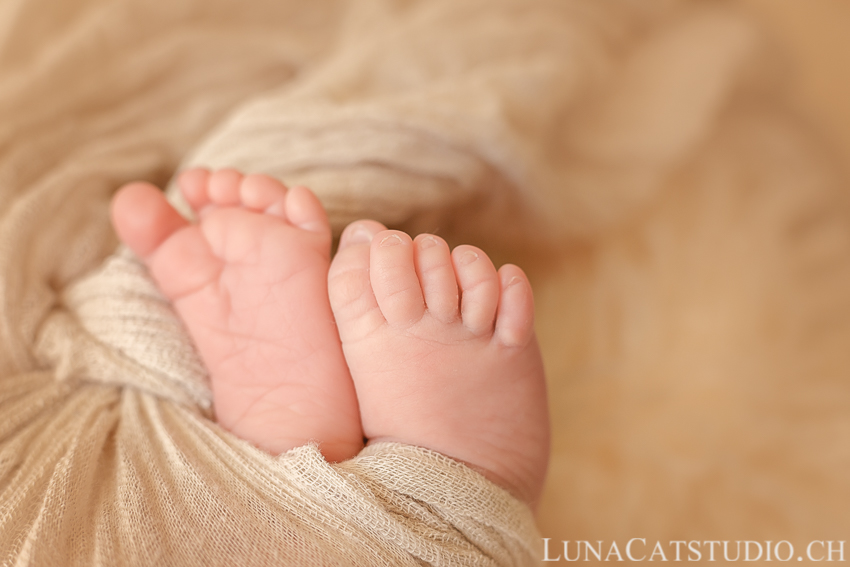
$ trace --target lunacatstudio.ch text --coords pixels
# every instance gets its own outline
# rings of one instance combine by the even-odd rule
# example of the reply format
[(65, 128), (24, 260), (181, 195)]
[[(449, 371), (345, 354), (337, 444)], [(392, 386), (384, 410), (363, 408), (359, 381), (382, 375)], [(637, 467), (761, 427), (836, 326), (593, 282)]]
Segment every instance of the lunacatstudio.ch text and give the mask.
[(720, 562), (753, 561), (779, 561), (844, 562), (845, 541), (831, 541), (815, 540), (797, 548), (789, 541), (718, 540), (692, 541), (677, 540), (665, 542), (658, 541), (652, 542), (642, 538), (633, 538), (625, 542), (585, 541), (554, 541), (550, 538), (543, 538), (544, 553), (543, 558), (544, 562), (629, 561), (635, 562), (648, 561), (716, 561)]

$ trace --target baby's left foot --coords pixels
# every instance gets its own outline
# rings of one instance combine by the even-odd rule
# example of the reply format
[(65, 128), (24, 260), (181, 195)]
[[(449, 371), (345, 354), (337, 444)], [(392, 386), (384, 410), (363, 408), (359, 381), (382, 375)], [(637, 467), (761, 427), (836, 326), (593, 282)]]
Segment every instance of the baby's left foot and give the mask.
[(534, 335), (532, 293), (528, 280), (518, 267), (507, 265), (497, 271), (483, 251), (467, 245), (451, 251), (441, 238), (423, 234), (413, 240), (405, 233), (387, 230), (376, 221), (359, 221), (345, 229), (329, 275), (331, 300), (360, 404), (364, 432), (371, 441), (393, 441), (425, 447), (465, 462), (531, 504), (539, 498), (548, 461), (549, 431), (544, 376), (540, 352)]
[(329, 303), (327, 285), (331, 239), (330, 225), (318, 199), (306, 188), (288, 189), (276, 180), (262, 175), (244, 176), (234, 170), (208, 171), (197, 169), (184, 173), (179, 180), (182, 192), (199, 217), (198, 224), (190, 224), (173, 209), (158, 189), (145, 183), (130, 184), (119, 191), (113, 201), (113, 221), (119, 236), (145, 263), (159, 288), (172, 302), (191, 335), (210, 374), (217, 421), (232, 432), (275, 455), (314, 440), (329, 461), (340, 461), (355, 456), (363, 446), (357, 402)]

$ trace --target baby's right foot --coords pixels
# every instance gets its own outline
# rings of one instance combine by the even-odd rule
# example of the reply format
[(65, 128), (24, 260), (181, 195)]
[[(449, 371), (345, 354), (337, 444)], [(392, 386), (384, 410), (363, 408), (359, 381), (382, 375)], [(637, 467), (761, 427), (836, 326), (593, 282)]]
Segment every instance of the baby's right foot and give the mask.
[(188, 223), (168, 204), (160, 190), (146, 183), (133, 183), (121, 189), (113, 201), (113, 221), (120, 238), (144, 261), (157, 284), (179, 312), (210, 373), (217, 421), (227, 429), (275, 455), (314, 440), (330, 462), (352, 458), (362, 447), (362, 436), (355, 393), (343, 355), (327, 294), (327, 276), (330, 259), (331, 230), (320, 202), (305, 188), (288, 189), (274, 179), (259, 175), (244, 176), (234, 170), (207, 171), (198, 169), (184, 173), (179, 180), (184, 196), (200, 218), (197, 224)]
[(497, 272), (489, 258), (477, 248), (462, 245), (451, 253), (442, 238), (422, 234), (413, 241), (403, 232), (389, 231), (374, 221), (358, 221), (345, 229), (329, 275), (329, 294), (359, 401), (364, 432), (370, 442), (393, 441), (426, 447), (468, 464), (527, 502), (535, 504), (542, 489), (549, 453), (549, 427), (542, 360), (533, 331), (532, 290), (523, 272), (515, 266), (504, 266)]

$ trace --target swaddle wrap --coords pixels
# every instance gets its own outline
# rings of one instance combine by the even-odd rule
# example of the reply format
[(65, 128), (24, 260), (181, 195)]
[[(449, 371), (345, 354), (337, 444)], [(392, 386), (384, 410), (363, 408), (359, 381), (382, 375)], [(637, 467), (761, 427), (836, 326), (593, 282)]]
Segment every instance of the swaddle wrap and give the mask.
[[(733, 17), (703, 9), (672, 12), (667, 3), (573, 1), (425, 2), (373, 1), (346, 8), (340, 2), (253, 2), (248, 6), (213, 0), (168, 3), (92, 0), (56, 9), (48, 0), (16, 0), (0, 6), (0, 216), (0, 413), (0, 563), (12, 565), (520, 565), (538, 562), (540, 542), (530, 510), (501, 489), (454, 461), (420, 448), (386, 444), (370, 446), (349, 462), (329, 466), (311, 445), (274, 458), (229, 435), (213, 423), (206, 375), (178, 319), (133, 256), (119, 248), (107, 220), (108, 197), (123, 183), (139, 178), (164, 183), (182, 166), (234, 167), (312, 186), (328, 208), (335, 229), (363, 215), (394, 225), (458, 227), (457, 216), (476, 210), (465, 229), (500, 240), (509, 230), (490, 231), (509, 215), (515, 232), (550, 240), (598, 231), (628, 216), (651, 198), (669, 169), (702, 139), (753, 51), (752, 31)], [(672, 82), (649, 71), (669, 68)]]

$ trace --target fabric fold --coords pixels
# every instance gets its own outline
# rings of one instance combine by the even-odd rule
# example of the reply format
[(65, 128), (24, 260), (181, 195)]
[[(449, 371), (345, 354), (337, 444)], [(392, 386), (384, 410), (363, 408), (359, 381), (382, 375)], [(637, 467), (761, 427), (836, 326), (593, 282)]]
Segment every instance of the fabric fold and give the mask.
[[(537, 563), (537, 535), (530, 510), (503, 490), (457, 462), (422, 448), (378, 443), (346, 463), (328, 465), (314, 445), (299, 448), (274, 458), (227, 434), (194, 410), (139, 390), (82, 383), (46, 405), (16, 435), (29, 437), (28, 449), (7, 442), (0, 452), (4, 465), (0, 471), (4, 558), (15, 557), (19, 563), (45, 565), (139, 565), (157, 562), (173, 565), (268, 565), (277, 564), (322, 565), (529, 565)], [(15, 413), (17, 402), (6, 400), (0, 410)], [(17, 403), (29, 405), (28, 397), (19, 397)]]
[(435, 209), (445, 218), (474, 211), (488, 240), (499, 238), (489, 227), (510, 222), (540, 240), (554, 241), (596, 234), (633, 216), (654, 200), (673, 171), (709, 136), (715, 123), (734, 102), (745, 82), (767, 95), (768, 73), (743, 75), (765, 60), (758, 32), (745, 19), (725, 9), (687, 5), (675, 10), (662, 2), (652, 8), (633, 3), (499, 1), (495, 4), (414, 3), (402, 10), (378, 10), (347, 34), (323, 65), (283, 89), (270, 92), (244, 104), (191, 154), (185, 165), (228, 166), (271, 174), (291, 184), (309, 184), (326, 204), (336, 229), (357, 218), (372, 215), (388, 225), (404, 225)]

